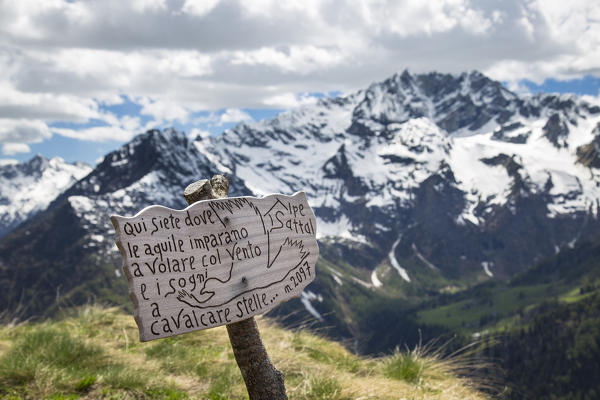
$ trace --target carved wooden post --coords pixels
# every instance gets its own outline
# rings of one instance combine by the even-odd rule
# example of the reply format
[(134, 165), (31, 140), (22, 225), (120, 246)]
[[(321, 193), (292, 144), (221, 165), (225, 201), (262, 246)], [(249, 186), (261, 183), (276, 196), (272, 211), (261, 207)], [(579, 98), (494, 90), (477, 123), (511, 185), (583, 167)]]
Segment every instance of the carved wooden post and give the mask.
[[(236, 361), (244, 379), (250, 400), (288, 400), (284, 384), (284, 374), (273, 366), (263, 345), (254, 317), (227, 325), (227, 329)], [(229, 181), (224, 175), (214, 175), (211, 180), (204, 179), (190, 184), (184, 191), (183, 196), (190, 205), (201, 200), (224, 198), (228, 196)]]

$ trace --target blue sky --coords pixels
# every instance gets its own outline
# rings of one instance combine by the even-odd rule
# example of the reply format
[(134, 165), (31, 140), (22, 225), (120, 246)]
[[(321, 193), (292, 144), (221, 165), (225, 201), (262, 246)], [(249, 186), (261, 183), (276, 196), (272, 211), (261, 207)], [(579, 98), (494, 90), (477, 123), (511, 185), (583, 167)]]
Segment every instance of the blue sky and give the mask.
[(0, 162), (28, 160), (37, 153), (94, 164), (100, 157), (147, 129), (173, 126), (194, 135), (216, 135), (240, 122), (269, 118), (286, 109), (316, 102), (317, 98), (351, 92), (405, 69), (417, 73), (435, 70), (451, 74), (475, 69), (519, 92), (570, 92), (597, 98), (600, 86), (600, 2), (587, 0), (560, 1), (556, 0), (432, 0), (424, 2), (405, 0), (291, 0), (283, 2), (275, 0), (87, 0), (0, 0), (0, 113)]
[(527, 80), (520, 82), (525, 88), (532, 93), (571, 93), (579, 95), (587, 95), (597, 97), (600, 93), (600, 77), (587, 75), (580, 79), (570, 79), (566, 80), (548, 79), (540, 84)]

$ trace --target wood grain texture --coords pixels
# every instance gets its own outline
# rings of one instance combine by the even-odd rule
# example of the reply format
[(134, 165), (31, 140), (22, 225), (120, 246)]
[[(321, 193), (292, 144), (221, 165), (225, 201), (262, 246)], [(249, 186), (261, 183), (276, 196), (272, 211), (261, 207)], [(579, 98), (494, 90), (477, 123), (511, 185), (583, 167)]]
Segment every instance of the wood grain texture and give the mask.
[(140, 331), (140, 340), (145, 341), (236, 322), (268, 311), (283, 301), (300, 296), (303, 288), (314, 279), (318, 250), (316, 239), (316, 220), (304, 193), (300, 192), (290, 196), (277, 194), (262, 198), (244, 197), (199, 201), (183, 210), (175, 210), (160, 206), (149, 206), (133, 217), (110, 216), (116, 232), (116, 242), (123, 258), (123, 269), (128, 280), (131, 297), (135, 307), (134, 315)]

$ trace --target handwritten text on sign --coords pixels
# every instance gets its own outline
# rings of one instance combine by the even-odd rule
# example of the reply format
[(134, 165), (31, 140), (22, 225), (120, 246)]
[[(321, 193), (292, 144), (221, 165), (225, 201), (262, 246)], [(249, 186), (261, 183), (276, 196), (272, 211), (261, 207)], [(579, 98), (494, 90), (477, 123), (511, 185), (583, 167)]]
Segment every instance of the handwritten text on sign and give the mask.
[(263, 198), (243, 197), (200, 201), (183, 210), (175, 210), (160, 206), (149, 206), (133, 217), (110, 216), (115, 229), (117, 245), (123, 258), (123, 268), (128, 280), (141, 340), (146, 341), (235, 322), (268, 311), (281, 302), (300, 295), (304, 287), (314, 279), (318, 250), (316, 239), (316, 220), (304, 193), (300, 192), (292, 196), (274, 195)]

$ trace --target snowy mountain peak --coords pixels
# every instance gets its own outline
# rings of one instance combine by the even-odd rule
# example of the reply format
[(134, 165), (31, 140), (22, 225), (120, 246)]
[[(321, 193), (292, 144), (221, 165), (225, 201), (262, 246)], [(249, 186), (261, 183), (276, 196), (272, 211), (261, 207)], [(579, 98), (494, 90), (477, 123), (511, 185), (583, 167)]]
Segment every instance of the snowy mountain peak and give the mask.
[(46, 208), (59, 194), (91, 172), (92, 168), (80, 162), (73, 164), (65, 162), (62, 158), (56, 157), (49, 160), (39, 154), (28, 161), (16, 164), (0, 166), (0, 236), (2, 236), (24, 221)]
[(151, 130), (135, 137), (132, 141), (118, 149), (106, 155), (89, 177), (74, 189), (80, 194), (94, 194), (111, 193), (120, 189), (128, 187), (153, 172), (160, 171), (161, 173), (167, 171), (170, 175), (185, 176), (193, 176), (194, 172), (209, 163), (205, 156), (199, 153), (196, 147), (185, 134), (174, 129), (166, 129), (162, 130)]
[[(49, 160), (40, 154), (38, 154), (35, 156), (26, 163), (28, 167), (32, 169), (33, 170), (37, 170), (41, 171), (47, 167), (49, 163)], [(63, 159), (54, 159), (58, 162)]]
[(454, 133), (462, 129), (476, 130), (494, 119), (500, 124), (505, 122), (515, 111), (518, 99), (516, 95), (506, 89), (500, 84), (475, 71), (458, 75), (434, 73), (411, 75), (407, 70), (381, 82), (372, 84), (365, 92), (364, 98), (353, 113), (354, 119), (358, 121), (367, 119), (384, 124), (395, 122), (403, 122), (411, 118), (428, 117), (449, 133)]
[[(63, 193), (58, 201), (66, 201), (83, 223), (83, 227), (89, 232), (88, 245), (109, 252), (114, 250), (111, 241), (97, 240), (108, 236), (113, 229), (108, 219), (109, 214), (133, 215), (143, 208), (153, 204), (157, 204), (176, 209), (184, 208), (186, 203), (182, 195), (184, 188), (194, 181), (212, 176), (217, 173), (228, 173), (223, 168), (210, 160), (210, 152), (205, 155), (198, 150), (203, 149), (204, 141), (192, 142), (185, 134), (174, 129), (151, 130), (137, 136), (130, 142), (105, 156), (103, 160), (90, 174)], [(249, 195), (245, 185), (238, 177), (232, 176), (230, 196)]]

